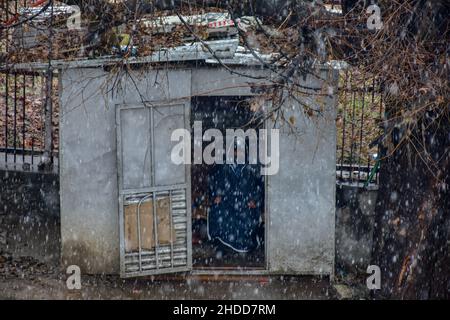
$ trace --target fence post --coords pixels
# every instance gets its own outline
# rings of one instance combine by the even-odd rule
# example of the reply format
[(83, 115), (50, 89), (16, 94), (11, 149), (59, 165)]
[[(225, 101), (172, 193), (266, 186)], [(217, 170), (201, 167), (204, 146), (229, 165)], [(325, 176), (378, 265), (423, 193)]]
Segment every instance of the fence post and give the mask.
[(49, 0), (51, 1), (50, 10), (50, 15), (48, 41), (49, 50), (48, 57), (48, 65), (46, 81), (46, 89), (44, 123), (45, 124), (44, 131), (44, 151), (43, 156), (41, 162), (38, 166), (40, 170), (51, 171), (53, 167), (53, 156), (52, 152), (53, 146), (52, 140), (53, 134), (52, 122), (53, 104), (53, 75), (52, 58), (53, 48), (52, 44), (53, 32), (53, 23), (54, 5), (53, 0)]
[(53, 72), (50, 67), (47, 72), (46, 81), (45, 101), (44, 124), (44, 151), (39, 167), (40, 170), (52, 170), (52, 150), (53, 146), (52, 139), (52, 134), (53, 130), (52, 123), (53, 103), (52, 99), (53, 83)]

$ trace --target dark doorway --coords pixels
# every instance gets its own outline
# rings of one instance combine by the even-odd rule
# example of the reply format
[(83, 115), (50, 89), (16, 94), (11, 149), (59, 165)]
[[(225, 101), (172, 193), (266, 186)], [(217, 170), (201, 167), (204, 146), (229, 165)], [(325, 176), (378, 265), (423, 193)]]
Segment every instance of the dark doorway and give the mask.
[[(236, 166), (231, 167), (227, 164), (192, 164), (191, 169), (192, 199), (192, 209), (193, 267), (199, 269), (265, 269), (265, 263), (264, 184), (264, 178), (258, 169), (258, 165), (248, 165), (248, 148), (246, 148), (246, 164), (241, 166), (240, 175), (231, 177), (230, 169), (235, 170)], [(251, 111), (249, 97), (228, 96), (226, 97), (195, 97), (192, 101), (191, 122), (192, 130), (195, 121), (201, 121), (203, 134), (207, 129), (217, 129), (221, 131), (224, 139), (225, 146), (225, 129), (258, 129), (258, 123), (255, 113)], [(216, 188), (226, 189), (229, 185), (230, 178), (234, 179), (233, 195), (238, 195), (233, 198), (225, 196), (224, 201), (214, 193)], [(239, 242), (233, 238), (234, 231), (240, 238)], [(204, 141), (202, 151), (210, 143)], [(229, 206), (230, 202), (237, 204), (233, 207)]]

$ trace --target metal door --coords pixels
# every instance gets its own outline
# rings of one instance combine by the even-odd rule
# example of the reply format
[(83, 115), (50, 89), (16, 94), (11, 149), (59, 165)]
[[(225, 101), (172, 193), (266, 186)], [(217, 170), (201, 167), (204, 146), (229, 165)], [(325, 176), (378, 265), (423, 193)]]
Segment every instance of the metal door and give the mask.
[(116, 113), (118, 165), (120, 241), (120, 268), (122, 277), (128, 277), (186, 271), (192, 268), (190, 169), (188, 165), (176, 165), (171, 160), (171, 151), (174, 144), (170, 138), (173, 130), (181, 128), (189, 129), (189, 100), (173, 104), (157, 104), (125, 106), (119, 106)]

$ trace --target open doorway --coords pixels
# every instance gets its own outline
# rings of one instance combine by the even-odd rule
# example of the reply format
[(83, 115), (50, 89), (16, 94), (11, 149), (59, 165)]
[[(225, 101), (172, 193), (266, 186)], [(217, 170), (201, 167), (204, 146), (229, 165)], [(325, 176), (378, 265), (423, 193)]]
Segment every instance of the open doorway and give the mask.
[[(227, 150), (225, 151), (223, 164), (195, 164), (191, 165), (192, 203), (192, 238), (193, 268), (198, 269), (265, 269), (265, 180), (259, 169), (258, 165), (249, 163), (248, 146), (250, 142), (246, 138), (245, 145), (245, 164), (233, 165), (225, 162)], [(192, 99), (191, 120), (191, 128), (199, 120), (202, 125), (202, 134), (209, 129), (219, 129), (224, 138), (224, 148), (226, 148), (226, 129), (259, 129), (259, 123), (255, 114), (250, 108), (249, 97), (233, 96), (225, 97), (196, 97)], [(234, 156), (238, 156), (239, 148), (237, 142), (234, 151)], [(202, 151), (211, 142), (203, 140)]]

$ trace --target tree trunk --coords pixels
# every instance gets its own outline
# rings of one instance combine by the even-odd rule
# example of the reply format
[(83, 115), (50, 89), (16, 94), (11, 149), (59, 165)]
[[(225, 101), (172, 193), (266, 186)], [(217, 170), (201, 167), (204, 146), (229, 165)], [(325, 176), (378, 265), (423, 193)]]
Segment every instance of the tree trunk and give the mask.
[[(427, 114), (413, 130), (411, 139), (404, 143), (390, 156), (387, 149), (394, 147), (403, 134), (398, 130), (394, 130), (385, 144), (388, 157), (381, 163), (380, 178), (380, 187), (376, 209), (373, 256), (373, 263), (381, 268), (381, 291), (376, 293), (376, 297), (399, 299), (450, 299), (450, 293), (450, 127), (449, 110), (437, 119), (433, 119), (434, 114)], [(419, 143), (426, 147), (418, 147)]]

